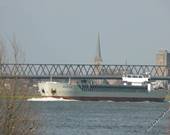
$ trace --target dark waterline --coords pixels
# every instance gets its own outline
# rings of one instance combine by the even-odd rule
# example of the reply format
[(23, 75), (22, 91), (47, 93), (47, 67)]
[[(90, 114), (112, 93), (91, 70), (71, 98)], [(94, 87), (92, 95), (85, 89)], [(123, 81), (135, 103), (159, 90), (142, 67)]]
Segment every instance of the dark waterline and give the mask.
[(167, 113), (164, 118), (163, 118), (148, 132), (145, 131), (152, 125), (152, 123), (156, 120), (170, 107), (170, 103), (166, 102), (159, 103), (151, 102), (121, 102), (99, 101), (68, 101), (70, 102), (62, 101), (56, 101), (52, 102), (31, 102), (32, 107), (36, 110), (38, 114), (40, 119), (40, 123), (39, 134), (42, 135), (126, 135), (147, 135), (145, 134), (152, 135), (166, 135), (170, 134), (170, 112)]

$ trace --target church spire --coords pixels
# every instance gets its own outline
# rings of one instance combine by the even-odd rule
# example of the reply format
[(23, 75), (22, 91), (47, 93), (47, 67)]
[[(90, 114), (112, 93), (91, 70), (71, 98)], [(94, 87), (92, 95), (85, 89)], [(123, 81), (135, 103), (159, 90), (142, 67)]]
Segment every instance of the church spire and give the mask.
[(96, 63), (94, 64), (100, 65), (101, 64), (103, 60), (102, 59), (101, 53), (100, 42), (100, 33), (98, 32), (97, 46), (96, 54), (94, 62)]

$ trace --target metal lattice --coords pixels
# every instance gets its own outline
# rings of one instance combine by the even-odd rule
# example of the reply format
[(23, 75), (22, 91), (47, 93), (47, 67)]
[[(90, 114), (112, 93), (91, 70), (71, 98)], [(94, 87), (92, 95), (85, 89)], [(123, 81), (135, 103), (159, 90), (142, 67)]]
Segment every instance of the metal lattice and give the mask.
[(148, 73), (153, 77), (166, 77), (167, 75), (168, 69), (166, 66), (154, 65), (103, 65), (83, 64), (0, 64), (0, 77), (3, 78), (11, 78), (15, 77), (22, 78), (32, 78), (32, 79), (36, 78), (38, 79), (49, 78), (51, 77), (60, 79), (65, 78), (115, 78), (119, 78), (124, 74), (126, 73), (131, 74), (141, 74)]

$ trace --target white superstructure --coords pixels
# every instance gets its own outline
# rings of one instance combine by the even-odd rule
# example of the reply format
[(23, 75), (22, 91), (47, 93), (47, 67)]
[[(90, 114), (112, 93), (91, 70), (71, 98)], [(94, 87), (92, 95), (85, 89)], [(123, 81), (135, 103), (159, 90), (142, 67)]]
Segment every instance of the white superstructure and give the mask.
[(123, 84), (125, 85), (129, 85), (127, 84), (134, 86), (142, 86), (147, 83), (149, 82), (149, 76), (147, 75), (136, 75), (131, 74), (127, 75), (124, 75), (122, 78)]

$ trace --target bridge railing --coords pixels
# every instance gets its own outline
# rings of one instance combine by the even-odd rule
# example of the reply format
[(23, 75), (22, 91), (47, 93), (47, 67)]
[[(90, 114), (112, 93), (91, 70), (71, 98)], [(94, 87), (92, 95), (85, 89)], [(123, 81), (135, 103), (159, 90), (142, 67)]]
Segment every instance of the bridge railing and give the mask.
[(166, 77), (167, 75), (168, 69), (166, 66), (158, 65), (104, 65), (84, 64), (0, 64), (0, 77), (3, 78), (11, 78), (15, 77), (22, 78), (44, 78), (48, 77), (63, 78), (68, 78), (70, 77), (75, 78), (79, 78), (83, 77), (88, 78), (113, 78), (115, 77), (120, 78), (123, 74), (127, 73), (128, 74), (141, 74), (148, 73), (153, 77)]

